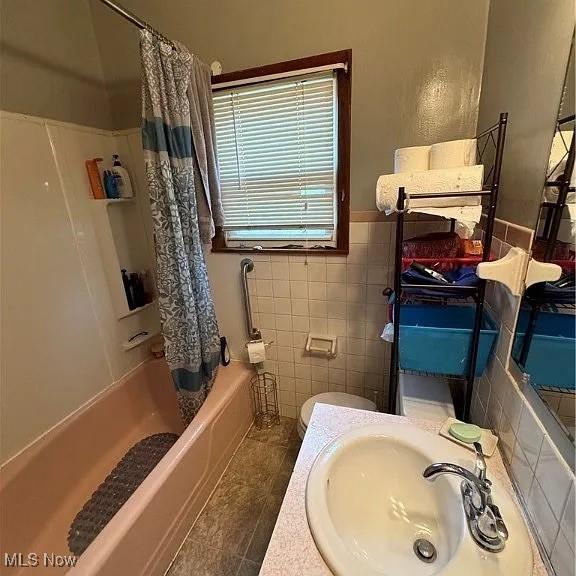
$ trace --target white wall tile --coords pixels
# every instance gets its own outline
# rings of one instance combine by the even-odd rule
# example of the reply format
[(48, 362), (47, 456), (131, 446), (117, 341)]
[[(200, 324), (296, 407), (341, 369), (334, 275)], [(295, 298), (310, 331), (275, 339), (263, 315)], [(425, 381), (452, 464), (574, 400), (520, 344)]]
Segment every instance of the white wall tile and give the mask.
[(571, 546), (574, 542), (567, 539), (561, 531), (556, 540), (551, 556), (551, 560), (556, 576), (575, 576), (575, 564), (574, 551)]
[(341, 369), (329, 368), (329, 383), (334, 384), (346, 385), (346, 371)]
[(514, 447), (512, 461), (511, 465), (514, 477), (525, 500), (527, 501), (533, 478), (533, 472), (528, 463), (528, 461), (519, 443), (517, 442)]
[(552, 444), (548, 436), (545, 434), (536, 468), (535, 475), (539, 482), (545, 494), (547, 500), (556, 518), (560, 520), (571, 486), (571, 473)]
[(355, 244), (367, 244), (369, 237), (369, 223), (359, 222), (350, 222), (350, 228), (349, 235), (350, 243)]
[(298, 394), (304, 394), (308, 396), (311, 394), (311, 381), (308, 379), (302, 379), (296, 378), (295, 383), (295, 389)]
[(329, 334), (339, 336), (347, 336), (347, 324), (346, 320), (342, 319), (329, 318), (327, 325), (327, 330)]
[(327, 304), (327, 314), (328, 318), (337, 319), (341, 319), (346, 320), (346, 303), (337, 301), (328, 301)]
[(337, 350), (337, 354), (335, 358), (330, 358), (328, 364), (329, 368), (347, 369), (346, 368), (346, 355)]
[(348, 263), (353, 264), (365, 264), (367, 259), (367, 244), (350, 244), (349, 248)]
[(315, 381), (319, 381), (328, 382), (328, 368), (321, 366), (311, 366), (311, 378)]
[(539, 455), (543, 439), (543, 431), (537, 423), (531, 410), (526, 403), (523, 408), (520, 420), (518, 432), (518, 441), (532, 470), (535, 470)]
[(295, 364), (294, 370), (295, 378), (303, 380), (311, 380), (311, 370), (310, 365), (300, 364)]
[(307, 270), (307, 266), (305, 262), (290, 262), (289, 267), (290, 280), (295, 281), (304, 281), (308, 280)]
[(257, 287), (257, 294), (260, 296), (272, 297), (273, 295), (272, 285), (272, 281), (267, 279), (257, 279), (256, 283)]
[(310, 328), (309, 323), (309, 316), (292, 316), (292, 324), (294, 332), (309, 332)]
[(574, 544), (576, 538), (575, 533), (575, 511), (576, 506), (575, 501), (576, 482), (572, 479), (570, 491), (560, 523), (561, 529), (568, 540), (572, 544)]
[(258, 297), (253, 299), (253, 301), (257, 301), (258, 305), (258, 312), (266, 314), (274, 314), (275, 310), (274, 302), (273, 298), (269, 297), (258, 296)]
[(294, 378), (289, 377), (285, 376), (278, 376), (278, 386), (279, 390), (294, 391), (295, 391), (295, 382)]
[(271, 263), (272, 269), (272, 278), (279, 280), (289, 280), (289, 265), (285, 262), (275, 262), (275, 261)]
[(273, 293), (274, 297), (279, 298), (290, 298), (291, 294), (289, 281), (285, 280), (273, 280), (272, 284), (273, 288)]
[[(307, 341), (308, 333), (297, 332), (293, 332), (293, 345), (296, 350), (303, 350), (305, 346)], [(312, 328), (311, 331), (313, 331)]]
[(310, 315), (309, 304), (307, 299), (293, 299), (291, 303), (291, 308), (293, 316), (303, 316), (307, 317)]
[(268, 261), (264, 262), (255, 262), (254, 267), (254, 274), (257, 279), (272, 279), (272, 272), (271, 263)]
[(288, 315), (276, 315), (276, 329), (282, 331), (292, 331), (293, 327), (292, 326), (292, 316)]
[(294, 362), (294, 352), (292, 347), (277, 346), (276, 348), (277, 360), (280, 362)]
[(326, 300), (326, 283), (322, 282), (308, 282), (308, 295), (309, 299), (314, 300)]
[(365, 322), (366, 320), (366, 304), (363, 302), (348, 302), (346, 307), (347, 311), (347, 319)]
[(369, 226), (369, 240), (370, 244), (389, 244), (391, 236), (391, 224), (386, 222), (371, 222)]
[(319, 318), (327, 317), (327, 304), (325, 300), (309, 300), (310, 317), (314, 317)]
[(293, 299), (308, 299), (308, 283), (305, 281), (290, 281), (290, 294)]
[(366, 301), (366, 285), (362, 284), (347, 284), (347, 293), (346, 298), (348, 302), (355, 303), (362, 303)]
[(327, 278), (327, 271), (325, 263), (309, 263), (307, 267), (308, 269), (308, 281), (317, 282), (326, 282)]
[(327, 334), (327, 318), (316, 318), (310, 317), (310, 332), (314, 333)]
[(348, 284), (362, 284), (366, 283), (367, 274), (367, 270), (365, 265), (355, 264), (348, 264), (346, 269), (346, 273), (347, 279)]
[(319, 394), (322, 393), (327, 392), (329, 387), (327, 382), (319, 381), (314, 381), (314, 379), (311, 383), (311, 391), (313, 395)]
[(332, 283), (328, 283), (326, 286), (326, 299), (329, 301), (346, 301), (346, 297), (347, 291), (346, 284)]
[(351, 371), (364, 373), (365, 369), (365, 357), (362, 355), (347, 355), (347, 369)]
[(267, 314), (261, 313), (260, 316), (260, 321), (259, 323), (261, 328), (266, 329), (275, 329), (276, 327), (276, 316), (273, 314)]
[[(280, 315), (291, 315), (292, 311), (291, 306), (291, 300), (288, 298), (274, 298), (274, 310), (275, 314)], [(279, 329), (283, 329), (280, 326)]]
[(332, 264), (328, 261), (326, 269), (326, 282), (333, 282), (346, 283), (347, 279), (347, 269), (346, 264)]
[(537, 530), (541, 540), (547, 553), (550, 554), (558, 532), (559, 526), (558, 521), (555, 517), (546, 499), (543, 491), (538, 481), (534, 479), (527, 501), (528, 509), (536, 525)]
[(288, 331), (276, 331), (275, 342), (278, 347), (284, 346), (285, 347), (294, 347), (292, 332)]

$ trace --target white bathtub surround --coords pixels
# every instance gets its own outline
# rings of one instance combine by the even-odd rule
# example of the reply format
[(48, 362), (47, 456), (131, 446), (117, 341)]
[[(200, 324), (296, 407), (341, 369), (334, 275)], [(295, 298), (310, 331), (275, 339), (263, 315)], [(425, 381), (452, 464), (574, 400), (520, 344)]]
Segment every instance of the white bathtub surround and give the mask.
[[(427, 421), (411, 419), (351, 409), (341, 408), (319, 404), (315, 409), (291, 479), (284, 500), (261, 571), (259, 576), (300, 576), (304, 574), (319, 576), (332, 574), (324, 562), (317, 549), (308, 526), (305, 507), (305, 493), (308, 474), (314, 461), (324, 446), (341, 434), (355, 428), (367, 425), (393, 423), (413, 425), (436, 434), (440, 426)], [(488, 460), (488, 477), (496, 478), (515, 499), (514, 492), (507, 475), (499, 452)], [(532, 540), (532, 547), (534, 559), (534, 575), (544, 576), (546, 571), (540, 559), (536, 545)]]
[[(297, 418), (302, 405), (311, 395), (329, 391), (363, 395), (372, 401), (377, 391), (382, 406), (386, 406), (387, 399), (390, 346), (379, 338), (387, 318), (387, 302), (381, 291), (393, 283), (394, 241), (394, 225), (391, 219), (384, 222), (350, 222), (350, 252), (348, 257), (316, 256), (305, 257), (284, 255), (211, 253), (207, 255), (207, 265), (221, 333), (227, 336), (233, 358), (244, 358), (246, 337), (240, 288), (240, 262), (245, 256), (254, 260), (255, 268), (249, 279), (254, 325), (261, 329), (265, 340), (273, 343), (267, 350), (266, 369), (278, 375), (281, 415)], [(337, 357), (330, 359), (307, 355), (304, 350), (308, 332), (338, 335)], [(446, 223), (440, 220), (432, 221), (417, 220), (407, 223), (406, 237), (446, 229)]]
[[(505, 462), (525, 504), (546, 556), (558, 576), (574, 576), (575, 571), (574, 558), (574, 495), (576, 480), (575, 474), (552, 441), (539, 418), (520, 390), (514, 375), (519, 376), (519, 372), (509, 356), (521, 297), (512, 296), (504, 286), (494, 282), (489, 282), (487, 292), (487, 306), (492, 309), (492, 316), (500, 321), (500, 332), (494, 355), (483, 377), (477, 380), (473, 399), (471, 416), (474, 423), (491, 429), (500, 437), (500, 447)], [(496, 221), (496, 229), (498, 237), (493, 240), (493, 250), (496, 256), (502, 257), (515, 245), (525, 249), (529, 246), (531, 230), (502, 221)], [(574, 450), (566, 437), (567, 450)]]

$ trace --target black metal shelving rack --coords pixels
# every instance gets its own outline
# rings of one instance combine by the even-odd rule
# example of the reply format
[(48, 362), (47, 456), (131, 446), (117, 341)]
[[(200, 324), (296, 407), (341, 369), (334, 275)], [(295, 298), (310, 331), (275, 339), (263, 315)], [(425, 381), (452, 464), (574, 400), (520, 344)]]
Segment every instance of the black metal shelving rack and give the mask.
[[(558, 180), (551, 181), (548, 173), (545, 188), (558, 187), (558, 196), (556, 202), (552, 202), (544, 200), (541, 204), (541, 211), (546, 210), (546, 215), (542, 232), (538, 239), (545, 241), (544, 262), (549, 262), (553, 259), (558, 235), (564, 211), (567, 201), (568, 193), (575, 192), (575, 188), (570, 186), (571, 176), (574, 169), (575, 159), (575, 138), (574, 129), (575, 115), (570, 115), (557, 121), (556, 131), (561, 131), (563, 126), (572, 123), (573, 136), (570, 145), (566, 145), (566, 152), (560, 162), (566, 159), (565, 169)], [(523, 305), (529, 307), (530, 314), (522, 347), (517, 361), (521, 367), (526, 365), (538, 317), (539, 312), (549, 306), (574, 309), (574, 302), (567, 303), (564, 298), (557, 300), (543, 285), (535, 285), (532, 290), (526, 293)], [(557, 168), (553, 166), (552, 173)]]
[[(474, 323), (465, 380), (466, 384), (463, 417), (465, 421), (469, 420), (473, 388), (475, 377), (479, 338), (482, 323), (486, 286), (486, 281), (482, 280), (476, 286), (417, 285), (402, 283), (403, 258), (402, 253), (406, 204), (405, 187), (400, 187), (397, 204), (394, 288), (396, 298), (393, 315), (394, 333), (390, 366), (389, 413), (395, 413), (399, 370), (399, 347), (401, 308), (402, 298), (424, 288), (428, 291), (426, 301), (446, 302), (446, 292), (454, 292), (451, 301), (458, 299), (471, 300), (475, 303)], [(485, 160), (492, 152), (491, 167), (485, 176), (482, 190), (471, 192), (454, 192), (442, 194), (410, 194), (409, 198), (414, 200), (431, 198), (435, 199), (465, 196), (473, 194), (487, 199), (482, 261), (488, 261), (490, 258), (504, 147), (508, 114), (501, 113), (498, 122), (480, 134), (476, 136), (479, 163), (487, 164)], [(436, 289), (441, 295), (436, 298), (429, 295)], [(444, 375), (452, 380), (456, 376)]]

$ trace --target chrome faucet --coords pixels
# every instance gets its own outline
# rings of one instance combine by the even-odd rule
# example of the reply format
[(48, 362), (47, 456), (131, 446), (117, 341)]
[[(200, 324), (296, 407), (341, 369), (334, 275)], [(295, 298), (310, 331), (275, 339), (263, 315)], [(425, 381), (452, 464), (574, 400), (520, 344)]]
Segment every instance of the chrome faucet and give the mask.
[(485, 550), (492, 552), (499, 552), (503, 550), (508, 536), (508, 531), (498, 508), (493, 502), (491, 492), (491, 482), (486, 477), (486, 465), (481, 445), (475, 441), (476, 460), (474, 473), (456, 464), (448, 463), (437, 463), (427, 467), (423, 474), (424, 478), (433, 481), (440, 475), (448, 474), (460, 476), (464, 480), (461, 484), (461, 491), (464, 509), (470, 534), (476, 543)]

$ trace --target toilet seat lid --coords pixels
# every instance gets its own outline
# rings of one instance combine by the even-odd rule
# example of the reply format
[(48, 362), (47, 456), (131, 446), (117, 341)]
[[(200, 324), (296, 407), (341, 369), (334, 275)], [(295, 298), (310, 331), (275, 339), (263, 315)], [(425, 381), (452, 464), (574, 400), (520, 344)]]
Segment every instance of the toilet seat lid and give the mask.
[(318, 394), (306, 400), (302, 406), (300, 414), (300, 419), (303, 425), (308, 426), (312, 412), (316, 403), (322, 403), (331, 405), (374, 411), (378, 410), (375, 403), (368, 399), (355, 395), (339, 392), (327, 392)]

